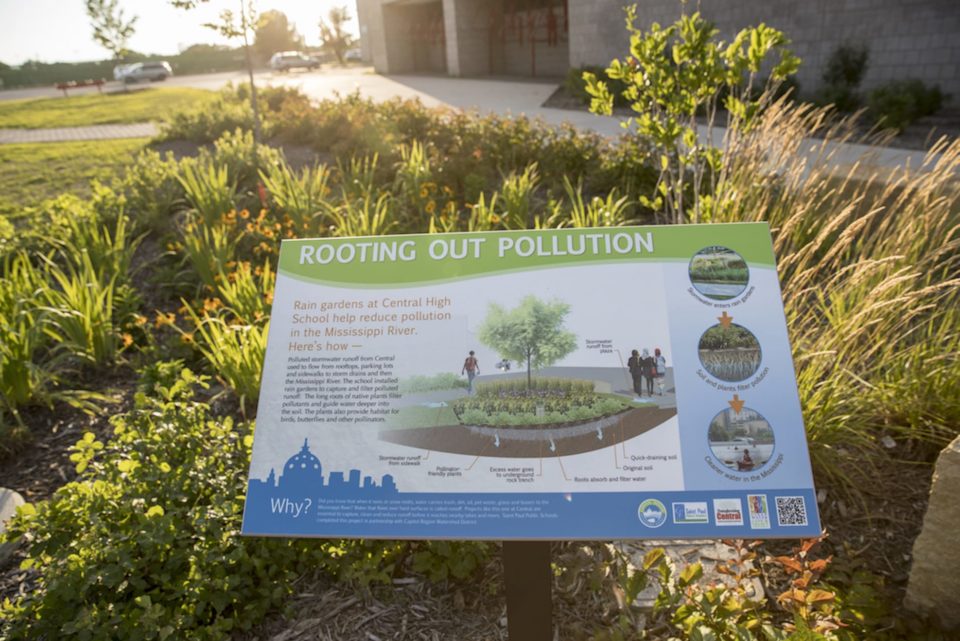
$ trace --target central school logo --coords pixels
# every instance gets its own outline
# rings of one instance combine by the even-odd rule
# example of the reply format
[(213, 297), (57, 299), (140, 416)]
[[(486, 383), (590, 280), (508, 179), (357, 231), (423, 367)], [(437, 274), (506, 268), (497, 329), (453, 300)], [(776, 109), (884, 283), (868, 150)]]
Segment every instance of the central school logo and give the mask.
[(741, 500), (737, 498), (725, 498), (723, 499), (714, 499), (713, 501), (715, 522), (717, 526), (742, 526), (744, 522)]

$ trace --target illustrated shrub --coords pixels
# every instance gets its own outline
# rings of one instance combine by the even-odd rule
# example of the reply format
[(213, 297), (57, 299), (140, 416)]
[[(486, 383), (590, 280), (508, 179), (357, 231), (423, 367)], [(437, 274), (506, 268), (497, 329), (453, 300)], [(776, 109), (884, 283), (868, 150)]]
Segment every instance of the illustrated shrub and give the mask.
[(416, 393), (463, 388), (467, 388), (468, 384), (464, 378), (452, 373), (441, 373), (431, 376), (424, 376), (416, 375), (400, 380), (400, 391), (403, 393)]
[(591, 386), (591, 393), (570, 393), (554, 390), (541, 390), (526, 394), (493, 396), (489, 393), (485, 396), (477, 395), (463, 398), (454, 402), (452, 407), (460, 422), (465, 425), (528, 426), (587, 421), (613, 415), (628, 409), (631, 404), (617, 397), (594, 394)]
[[(140, 395), (136, 409), (113, 420), (115, 435), (105, 444), (88, 433), (77, 445), (71, 458), (79, 471), (78, 479), (60, 488), (49, 501), (23, 507), (11, 523), (5, 540), (22, 539), (28, 557), (22, 566), (36, 582), (35, 588), (0, 609), (0, 637), (10, 641), (65, 638), (130, 640), (177, 639), (217, 640), (259, 623), (270, 610), (282, 605), (300, 573), (319, 569), (352, 581), (386, 580), (402, 545), (389, 542), (344, 541), (316, 542), (289, 539), (243, 538), (239, 535), (252, 438), (250, 425), (210, 417), (208, 406), (184, 400), (195, 377), (188, 378), (172, 402), (155, 401)], [(171, 377), (157, 370), (153, 386), (161, 385)]]

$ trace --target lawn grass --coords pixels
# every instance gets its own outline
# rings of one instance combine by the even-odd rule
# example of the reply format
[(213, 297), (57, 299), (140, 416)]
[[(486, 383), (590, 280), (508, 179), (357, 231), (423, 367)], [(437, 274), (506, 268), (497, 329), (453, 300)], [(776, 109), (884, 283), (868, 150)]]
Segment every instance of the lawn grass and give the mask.
[(129, 163), (134, 155), (147, 145), (149, 138), (132, 139), (0, 145), (0, 215), (15, 219), (23, 215), (25, 208), (36, 206), (45, 200), (64, 193), (83, 195), (90, 194), (89, 182), (93, 179), (105, 181), (116, 172)]
[(171, 113), (212, 102), (218, 94), (210, 91), (191, 88), (174, 87), (170, 88), (140, 88), (117, 92), (79, 96), (5, 101), (0, 102), (0, 128), (23, 128), (30, 129), (144, 122), (161, 120)]

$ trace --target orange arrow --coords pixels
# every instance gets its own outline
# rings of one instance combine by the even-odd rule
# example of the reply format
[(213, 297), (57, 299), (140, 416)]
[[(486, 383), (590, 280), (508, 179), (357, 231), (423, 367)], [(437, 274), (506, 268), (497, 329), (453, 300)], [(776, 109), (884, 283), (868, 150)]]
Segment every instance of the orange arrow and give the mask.
[(739, 414), (742, 410), (745, 404), (744, 400), (741, 400), (737, 394), (734, 394), (733, 399), (728, 402), (729, 404), (736, 414)]
[(733, 317), (729, 316), (725, 310), (721, 317), (717, 317), (717, 319), (720, 323), (724, 329), (728, 329), (732, 323)]

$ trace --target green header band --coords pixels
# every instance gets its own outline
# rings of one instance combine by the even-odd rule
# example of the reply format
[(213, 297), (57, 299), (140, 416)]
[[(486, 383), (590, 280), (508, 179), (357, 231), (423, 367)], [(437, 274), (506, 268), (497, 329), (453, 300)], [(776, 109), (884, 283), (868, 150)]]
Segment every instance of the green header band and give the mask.
[(769, 228), (766, 223), (733, 223), (729, 224), (648, 226), (405, 235), (284, 240), (280, 247), (279, 272), (299, 280), (342, 286), (398, 286), (433, 283), (498, 273), (586, 264), (629, 262), (689, 262), (697, 252), (707, 247), (722, 246), (737, 252), (752, 267), (774, 268), (775, 260)]

